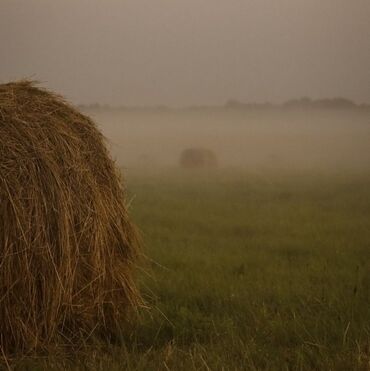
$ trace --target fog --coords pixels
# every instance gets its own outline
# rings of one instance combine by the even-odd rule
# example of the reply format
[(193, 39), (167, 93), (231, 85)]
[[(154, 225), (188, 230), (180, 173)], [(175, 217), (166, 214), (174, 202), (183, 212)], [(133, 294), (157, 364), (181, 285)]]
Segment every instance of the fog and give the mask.
[(178, 167), (181, 152), (187, 148), (199, 147), (212, 150), (217, 157), (221, 168), (241, 168), (253, 171), (328, 171), (332, 172), (355, 171), (370, 171), (370, 109), (338, 110), (292, 110), (279, 108), (242, 110), (221, 108), (209, 108), (196, 110), (160, 110), (92, 111), (88, 112), (98, 123), (107, 138), (113, 154), (120, 166), (126, 169), (147, 171), (154, 168), (165, 167)]
[[(306, 96), (315, 99), (345, 97), (359, 104), (370, 102), (370, 2), (366, 0), (201, 0), (104, 0), (0, 0), (0, 38), (1, 48), (0, 83), (25, 78), (40, 80), (43, 86), (62, 94), (75, 105), (96, 103), (113, 107), (152, 107), (164, 105), (173, 109), (116, 109), (84, 110), (93, 116), (109, 140), (113, 154), (121, 166), (132, 169), (178, 166), (179, 156), (185, 148), (200, 147), (212, 150), (217, 156), (221, 167), (240, 167), (259, 170), (316, 169), (336, 171), (370, 169), (370, 122), (368, 109), (324, 110), (293, 110), (277, 108), (243, 110), (222, 108), (229, 99), (249, 103), (270, 102), (277, 105), (287, 100)], [(179, 109), (192, 105), (214, 107), (206, 109)]]
[(27, 77), (42, 81), (44, 85), (64, 95), (74, 103), (99, 103), (115, 105), (163, 105), (178, 106), (197, 104), (222, 104), (230, 98), (248, 102), (281, 102), (295, 97), (308, 96), (315, 98), (343, 96), (359, 103), (370, 102), (370, 1), (363, 0), (185, 0), (0, 0), (0, 82)]

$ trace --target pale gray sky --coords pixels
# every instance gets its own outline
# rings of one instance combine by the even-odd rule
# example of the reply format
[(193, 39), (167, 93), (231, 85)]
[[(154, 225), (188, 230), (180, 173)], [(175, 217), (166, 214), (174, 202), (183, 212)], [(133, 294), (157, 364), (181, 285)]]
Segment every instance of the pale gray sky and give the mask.
[(370, 102), (370, 0), (365, 0), (0, 0), (0, 82), (26, 77), (41, 80), (46, 86), (63, 94), (76, 103), (98, 102), (102, 103), (136, 105), (156, 105), (221, 104), (231, 98), (247, 101), (266, 101), (279, 102), (293, 97), (310, 96), (314, 98), (344, 96), (359, 102)]

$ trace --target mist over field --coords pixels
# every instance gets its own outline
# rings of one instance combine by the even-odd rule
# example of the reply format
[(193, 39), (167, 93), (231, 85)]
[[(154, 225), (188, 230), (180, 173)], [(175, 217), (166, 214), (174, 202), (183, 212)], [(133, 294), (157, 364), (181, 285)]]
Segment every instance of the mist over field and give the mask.
[(179, 159), (182, 151), (187, 148), (206, 148), (212, 150), (218, 158), (219, 167), (224, 168), (232, 167), (255, 171), (324, 171), (328, 172), (369, 171), (370, 167), (370, 109), (322, 110), (318, 109), (306, 110), (281, 108), (245, 110), (213, 107), (213, 108), (173, 110), (160, 109), (86, 110), (95, 119), (109, 141), (113, 155), (122, 168), (147, 170), (151, 168), (179, 166)]
[[(370, 85), (370, 47), (370, 3), (366, 0), (351, 2), (344, 0), (215, 1), (125, 0), (89, 1), (3, 0), (0, 5), (0, 40), (2, 47), (0, 82), (28, 78), (41, 81), (41, 85), (60, 93), (95, 119), (110, 141), (113, 154), (123, 168), (158, 168), (178, 165), (180, 154), (185, 148), (200, 147), (213, 151), (217, 157), (220, 167), (234, 167), (258, 170), (293, 170), (356, 171), (369, 169)], [(340, 97), (355, 102), (346, 109), (286, 109), (281, 103), (305, 97), (318, 101)], [(247, 109), (224, 104), (239, 101), (255, 107)], [(141, 107), (141, 109), (106, 109), (110, 107)]]

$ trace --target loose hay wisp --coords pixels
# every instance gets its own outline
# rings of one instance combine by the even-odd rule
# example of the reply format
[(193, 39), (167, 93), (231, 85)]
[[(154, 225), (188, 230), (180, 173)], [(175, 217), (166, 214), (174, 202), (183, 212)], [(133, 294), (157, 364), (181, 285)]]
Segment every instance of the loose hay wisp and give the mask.
[(118, 172), (106, 149), (102, 135), (91, 120), (74, 109), (61, 98), (26, 81), (0, 85), (0, 346), (2, 355), (24, 354), (46, 349), (50, 346), (75, 346), (84, 343), (93, 335), (110, 336), (120, 334), (122, 324), (128, 319), (140, 303), (140, 298), (133, 279), (133, 271), (138, 253), (138, 244), (135, 230), (129, 220), (124, 199), (124, 192)]

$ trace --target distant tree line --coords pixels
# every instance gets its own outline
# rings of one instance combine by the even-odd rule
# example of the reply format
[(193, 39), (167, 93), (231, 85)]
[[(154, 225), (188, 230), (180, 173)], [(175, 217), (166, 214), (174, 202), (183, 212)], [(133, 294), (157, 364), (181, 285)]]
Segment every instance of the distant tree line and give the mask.
[(91, 104), (84, 104), (77, 106), (83, 111), (147, 111), (151, 112), (182, 111), (224, 110), (260, 110), (283, 109), (292, 109), (307, 110), (318, 109), (341, 110), (352, 110), (356, 109), (363, 110), (370, 110), (370, 104), (358, 104), (348, 99), (342, 97), (318, 99), (312, 99), (308, 97), (301, 97), (303, 98), (289, 100), (281, 104), (265, 103), (246, 103), (233, 99), (228, 100), (223, 106), (204, 106), (200, 105), (196, 106), (190, 106), (182, 108), (172, 108), (164, 105), (150, 106), (113, 106), (106, 104), (93, 103)]
[(303, 98), (289, 100), (284, 103), (279, 105), (270, 103), (245, 103), (235, 100), (230, 100), (226, 102), (225, 107), (235, 109), (261, 109), (278, 108), (301, 109), (359, 109), (357, 108), (366, 109), (370, 109), (370, 104), (358, 104), (348, 99), (340, 97), (319, 99), (312, 99), (308, 97), (301, 97)]

